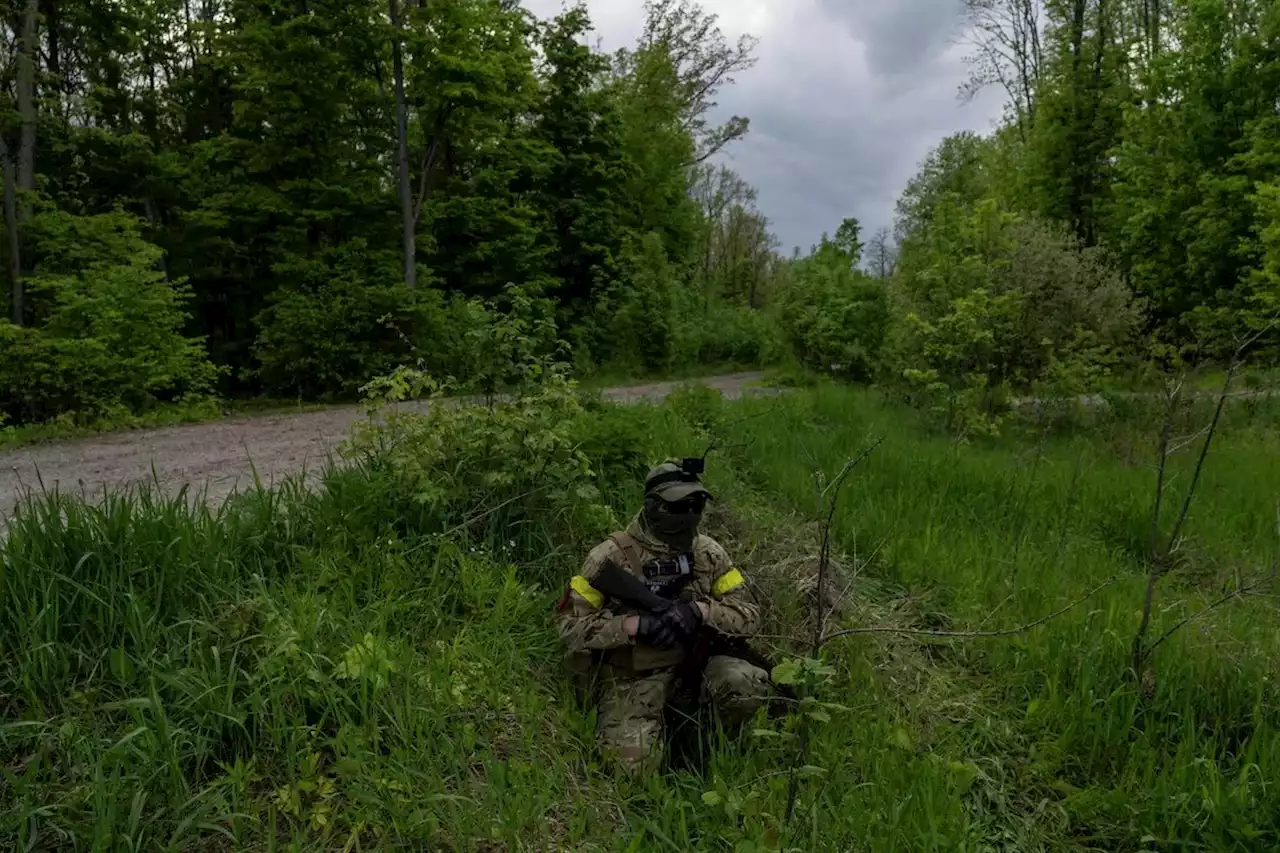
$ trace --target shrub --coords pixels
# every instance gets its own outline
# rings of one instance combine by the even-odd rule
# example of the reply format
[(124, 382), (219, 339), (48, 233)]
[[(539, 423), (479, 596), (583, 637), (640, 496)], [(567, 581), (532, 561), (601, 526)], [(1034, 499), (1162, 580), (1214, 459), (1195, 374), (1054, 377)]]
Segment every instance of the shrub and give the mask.
[(943, 416), (949, 427), (962, 433), (995, 431), (1001, 408), (1013, 390), (1026, 390), (1061, 401), (1092, 389), (1118, 356), (1130, 347), (1141, 319), (1141, 309), (1100, 248), (1085, 247), (1057, 226), (1001, 212), (993, 202), (984, 202), (967, 211), (952, 204), (940, 206), (930, 228), (909, 245), (895, 290), (896, 312), (903, 318), (892, 331), (889, 378), (906, 381), (909, 395)]
[(679, 335), (679, 351), (684, 354), (684, 362), (705, 365), (763, 366), (778, 362), (782, 356), (785, 346), (775, 317), (765, 312), (741, 305), (721, 305), (712, 307), (705, 312), (694, 310), (680, 318)]
[(622, 252), (618, 278), (608, 284), (596, 301), (592, 315), (584, 324), (584, 337), (596, 362), (632, 372), (662, 372), (681, 361), (677, 338), (678, 317), (682, 300), (678, 299), (676, 275), (668, 259), (659, 234), (649, 233), (638, 239), (628, 240)]
[(316, 288), (288, 288), (277, 293), (271, 306), (258, 317), (261, 330), (253, 349), (259, 366), (251, 372), (268, 393), (315, 399), (350, 398), (372, 377), (387, 373), (397, 366), (420, 358), (434, 371), (457, 373), (466, 357), (468, 335), (483, 320), (473, 305), (462, 301), (447, 304), (441, 291), (425, 287), (411, 290), (398, 283), (370, 284), (340, 272), (334, 279)]
[(170, 282), (158, 268), (162, 250), (142, 238), (138, 220), (122, 212), (83, 217), (49, 210), (31, 220), (33, 253), (39, 260), (26, 283), (35, 324), (28, 329), (0, 323), (0, 409), (18, 422), (38, 422), (73, 412), (76, 418), (94, 419), (113, 412), (143, 412), (160, 403), (210, 392), (218, 374), (208, 360), (201, 341), (183, 336), (188, 289), (183, 282)]
[(852, 267), (848, 256), (833, 245), (826, 245), (812, 255), (793, 264), (790, 278), (777, 295), (776, 306), (782, 332), (795, 356), (802, 364), (824, 372), (830, 371), (851, 379), (862, 381), (870, 379), (879, 360), (889, 318), (889, 306), (887, 294), (882, 284)]

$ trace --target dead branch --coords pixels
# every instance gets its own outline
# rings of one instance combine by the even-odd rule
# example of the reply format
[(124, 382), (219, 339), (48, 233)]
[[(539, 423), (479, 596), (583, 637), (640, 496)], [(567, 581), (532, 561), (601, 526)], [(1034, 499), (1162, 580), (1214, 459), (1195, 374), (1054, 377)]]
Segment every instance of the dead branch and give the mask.
[(1140, 672), (1144, 655), (1143, 647), (1150, 623), (1156, 587), (1162, 574), (1165, 557), (1160, 546), (1160, 518), (1163, 502), (1169, 446), (1174, 421), (1184, 382), (1180, 380), (1166, 385), (1165, 411), (1157, 453), (1157, 479), (1152, 516), (1150, 553), (1152, 562), (1148, 577), (1141, 622), (1135, 634), (1132, 646), (1132, 670), (1136, 678)]
[(815, 621), (811, 649), (813, 657), (817, 657), (821, 650), (826, 611), (824, 607), (826, 592), (826, 579), (830, 564), (830, 534), (838, 504), (839, 495), (843, 486), (850, 474), (884, 442), (885, 438), (881, 437), (865, 448), (859, 456), (848, 461), (834, 480), (820, 491), (824, 499), (830, 494), (823, 530), (819, 561)]
[[(886, 440), (883, 436), (864, 448), (856, 458), (847, 461), (839, 473), (830, 483), (822, 485), (821, 474), (819, 469), (820, 498), (826, 505), (826, 514), (823, 525), (818, 572), (813, 631), (810, 646), (811, 657), (816, 658), (820, 655), (824, 639), (825, 617), (826, 579), (830, 564), (830, 549), (831, 531), (841, 491), (850, 474)], [(788, 798), (786, 810), (786, 821), (790, 822), (794, 816), (799, 790), (798, 770), (807, 760), (811, 725), (806, 716), (800, 725), (799, 742), (788, 775)]]
[[(1217, 397), (1214, 414), (1205, 432), (1191, 480), (1184, 497), (1180, 512), (1165, 545), (1160, 545), (1159, 526), (1165, 480), (1165, 471), (1174, 417), (1183, 386), (1182, 380), (1172, 384), (1166, 398), (1166, 408), (1158, 454), (1157, 482), (1152, 521), (1151, 565), (1143, 609), (1143, 615), (1132, 644), (1132, 677), (1141, 678), (1143, 666), (1157, 646), (1168, 637), (1163, 636), (1148, 648), (1146, 640), (1149, 631), (1156, 587), (1167, 566), (1170, 557), (1179, 551), (1183, 529), (1199, 484), (1212, 442), (1217, 432), (1236, 374), (1245, 364), (1245, 354), (1261, 337), (1275, 327), (1280, 317), (1274, 317), (1246, 337), (1240, 339)], [(1237, 597), (1232, 595), (1209, 607), (1217, 607)], [(1181, 624), (1171, 630), (1181, 629)]]
[(1266, 574), (1259, 577), (1247, 586), (1239, 588), (1225, 595), (1186, 617), (1167, 630), (1146, 649), (1146, 657), (1150, 656), (1161, 645), (1186, 626), (1224, 605), (1238, 599), (1241, 599), (1258, 589), (1275, 580), (1277, 573), (1280, 568), (1280, 562), (1276, 562)]

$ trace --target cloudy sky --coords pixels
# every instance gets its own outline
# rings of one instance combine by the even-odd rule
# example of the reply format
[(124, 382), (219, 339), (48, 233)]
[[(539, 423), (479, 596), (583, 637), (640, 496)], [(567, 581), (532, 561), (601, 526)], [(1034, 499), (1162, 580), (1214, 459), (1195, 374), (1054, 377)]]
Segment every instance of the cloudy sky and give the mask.
[[(732, 41), (745, 32), (759, 37), (758, 63), (719, 95), (720, 111), (751, 118), (750, 135), (730, 148), (726, 162), (759, 189), (759, 203), (786, 251), (796, 244), (807, 250), (825, 231), (833, 233), (843, 217), (855, 215), (864, 226), (864, 236), (892, 223), (894, 202), (923, 157), (945, 135), (965, 129), (987, 131), (1000, 113), (1000, 95), (991, 90), (965, 105), (955, 95), (965, 76), (964, 49), (958, 45), (961, 0), (701, 0), (702, 7), (719, 15), (721, 27)], [(588, 0), (597, 37), (607, 51), (634, 43), (643, 23), (643, 0)], [(524, 5), (540, 16), (553, 16), (563, 8), (563, 0), (524, 0)]]

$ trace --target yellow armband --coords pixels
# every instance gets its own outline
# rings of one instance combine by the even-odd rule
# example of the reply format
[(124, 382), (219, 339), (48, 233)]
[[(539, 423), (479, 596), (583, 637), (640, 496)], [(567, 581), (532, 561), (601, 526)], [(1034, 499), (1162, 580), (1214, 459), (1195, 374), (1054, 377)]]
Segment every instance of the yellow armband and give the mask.
[(712, 591), (715, 596), (721, 597), (743, 585), (745, 582), (745, 578), (739, 570), (735, 568), (727, 572), (715, 581), (712, 587)]
[(594, 608), (598, 609), (603, 605), (604, 597), (602, 593), (595, 589), (585, 577), (581, 576), (576, 576), (571, 579), (570, 585), (573, 590), (590, 604)]

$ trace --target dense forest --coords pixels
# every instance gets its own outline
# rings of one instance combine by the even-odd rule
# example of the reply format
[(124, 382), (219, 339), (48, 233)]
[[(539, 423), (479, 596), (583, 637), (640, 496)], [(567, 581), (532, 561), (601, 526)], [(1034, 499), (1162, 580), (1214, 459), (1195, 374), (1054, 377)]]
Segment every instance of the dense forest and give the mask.
[(463, 382), (501, 382), (491, 363), (503, 350), (492, 320), (519, 310), (550, 347), (565, 343), (578, 369), (652, 374), (697, 364), (757, 364), (786, 360), (900, 388), (965, 428), (985, 425), (1007, 395), (1026, 388), (1072, 391), (1153, 350), (1219, 358), (1243, 330), (1276, 312), (1280, 272), (1280, 8), (1254, 0), (966, 0), (972, 75), (961, 94), (999, 85), (1009, 96), (1004, 122), (991, 134), (948, 137), (931, 153), (900, 199), (895, 230), (865, 237), (851, 217), (804, 256), (781, 256), (751, 187), (718, 156), (749, 132), (748, 118), (722, 116), (716, 94), (753, 64), (754, 39), (731, 41), (693, 0), (651, 0), (635, 47), (608, 54), (590, 47), (590, 20), (583, 7), (542, 22), (510, 0), (84, 0), (10, 0), (2, 5), (0, 152), (4, 168), (5, 323), (0, 323), (0, 414), (21, 423), (81, 412), (135, 411), (212, 392), (327, 399), (353, 396), (368, 379), (407, 361)]

